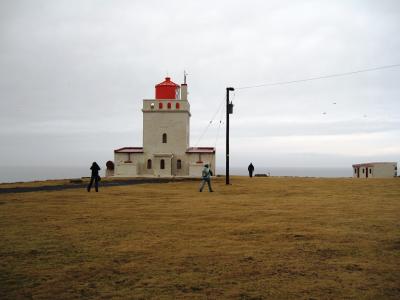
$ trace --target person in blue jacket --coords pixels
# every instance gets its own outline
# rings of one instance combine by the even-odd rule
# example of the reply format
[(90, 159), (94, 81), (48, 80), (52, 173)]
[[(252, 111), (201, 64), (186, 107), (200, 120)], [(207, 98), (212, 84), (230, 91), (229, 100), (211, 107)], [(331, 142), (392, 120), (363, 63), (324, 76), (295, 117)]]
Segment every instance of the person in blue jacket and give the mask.
[(203, 189), (206, 182), (208, 184), (209, 192), (213, 192), (211, 185), (211, 176), (213, 175), (211, 170), (208, 165), (209, 164), (205, 164), (205, 165), (202, 171), (202, 179), (200, 189), (199, 191), (202, 192)]

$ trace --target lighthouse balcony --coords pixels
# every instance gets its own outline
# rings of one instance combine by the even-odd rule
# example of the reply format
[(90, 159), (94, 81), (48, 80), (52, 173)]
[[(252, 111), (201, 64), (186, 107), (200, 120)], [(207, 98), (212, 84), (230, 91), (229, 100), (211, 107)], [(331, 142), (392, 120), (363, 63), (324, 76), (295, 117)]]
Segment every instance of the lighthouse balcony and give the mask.
[(143, 107), (142, 111), (145, 112), (190, 112), (190, 105), (188, 101), (186, 100), (161, 99), (160, 99), (147, 99), (143, 100)]

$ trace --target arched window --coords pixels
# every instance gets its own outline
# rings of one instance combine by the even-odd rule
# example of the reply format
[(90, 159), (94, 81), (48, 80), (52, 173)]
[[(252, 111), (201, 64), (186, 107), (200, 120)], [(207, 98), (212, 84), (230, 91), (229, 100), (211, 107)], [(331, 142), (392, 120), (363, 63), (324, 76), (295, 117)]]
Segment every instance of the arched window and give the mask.
[(179, 109), (180, 107), (180, 103), (176, 103), (176, 109)]
[(161, 102), (159, 102), (159, 109), (162, 109), (163, 107), (163, 103)]
[(160, 169), (165, 169), (165, 163), (164, 159), (161, 159), (160, 164)]
[(170, 102), (167, 104), (167, 108), (170, 109), (171, 109), (172, 105)]
[(165, 132), (162, 136), (162, 143), (167, 143), (167, 135)]
[(177, 169), (181, 169), (182, 167), (182, 163), (180, 159), (178, 159), (177, 162)]
[(152, 163), (151, 159), (148, 159), (147, 162), (147, 169), (151, 169), (152, 167)]

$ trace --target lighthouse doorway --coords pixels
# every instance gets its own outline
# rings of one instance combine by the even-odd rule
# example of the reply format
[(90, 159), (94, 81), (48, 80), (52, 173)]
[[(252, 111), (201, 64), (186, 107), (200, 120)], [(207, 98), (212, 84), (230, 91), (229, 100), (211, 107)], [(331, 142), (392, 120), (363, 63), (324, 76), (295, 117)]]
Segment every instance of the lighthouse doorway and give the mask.
[(154, 157), (154, 175), (160, 177), (167, 177), (172, 176), (172, 154), (155, 154)]

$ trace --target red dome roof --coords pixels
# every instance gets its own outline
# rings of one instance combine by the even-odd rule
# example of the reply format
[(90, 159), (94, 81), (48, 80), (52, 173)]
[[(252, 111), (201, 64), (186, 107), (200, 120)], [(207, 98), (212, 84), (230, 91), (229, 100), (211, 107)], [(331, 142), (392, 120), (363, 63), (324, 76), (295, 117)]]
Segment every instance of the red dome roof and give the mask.
[(170, 77), (166, 77), (164, 81), (160, 83), (155, 86), (155, 98), (158, 99), (177, 99), (178, 89), (181, 87), (173, 82), (172, 82)]
[(156, 88), (160, 86), (170, 86), (179, 87), (179, 85), (174, 83), (175, 82), (172, 82), (170, 77), (166, 77), (165, 79), (166, 80), (160, 83), (155, 86)]

